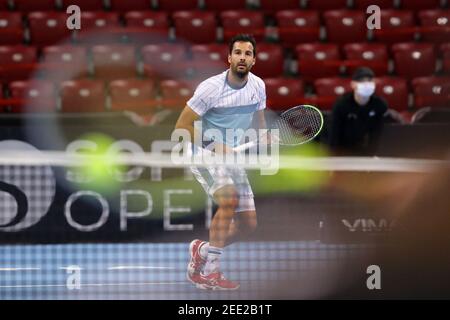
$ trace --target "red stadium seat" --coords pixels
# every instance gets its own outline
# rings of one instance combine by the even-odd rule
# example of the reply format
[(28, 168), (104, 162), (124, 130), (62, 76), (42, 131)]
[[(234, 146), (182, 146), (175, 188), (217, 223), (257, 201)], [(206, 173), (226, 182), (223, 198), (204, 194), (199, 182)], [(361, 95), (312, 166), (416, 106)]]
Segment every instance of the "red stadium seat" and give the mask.
[(442, 55), (443, 63), (443, 71), (446, 73), (450, 73), (450, 43), (445, 43), (440, 46), (440, 50)]
[(300, 10), (283, 10), (276, 13), (276, 18), (278, 26), (278, 33), (279, 41), (286, 47), (293, 47), (300, 43), (317, 42), (320, 38), (320, 17), (318, 11)]
[(191, 50), (193, 62), (196, 66), (196, 76), (203, 79), (220, 73), (224, 71), (228, 68), (228, 63), (227, 59), (228, 53), (228, 46), (225, 44), (209, 44), (205, 45), (195, 45), (191, 46)]
[(31, 41), (34, 45), (43, 46), (51, 45), (56, 44), (60, 42), (69, 40), (73, 32), (66, 27), (67, 14), (59, 12), (33, 12), (28, 15), (28, 17), (30, 28), (30, 33)]
[(372, 43), (352, 43), (350, 44), (346, 44), (343, 48), (346, 60), (346, 73), (350, 75), (359, 67), (365, 66), (371, 68), (377, 76), (381, 76), (387, 74), (388, 70), (388, 53), (386, 45), (382, 44)]
[(417, 27), (416, 29), (414, 15), (412, 11), (404, 10), (381, 10), (381, 29), (375, 29), (373, 33), (374, 39), (381, 42), (392, 43), (410, 41), (414, 41), (417, 31)]
[(3, 10), (1, 11), (5, 10), (5, 11), (9, 9), (9, 1), (7, 0), (0, 0), (0, 10)]
[(260, 5), (260, 9), (267, 14), (272, 14), (277, 11), (284, 10), (295, 10), (300, 8), (300, 2), (297, 0), (279, 0), (275, 1), (271, 0), (259, 0)]
[(333, 10), (342, 9), (346, 8), (347, 4), (347, 0), (332, 0), (334, 1), (326, 0), (307, 0), (307, 8), (310, 9), (323, 11), (328, 10)]
[(303, 83), (300, 79), (277, 78), (265, 78), (264, 81), (266, 85), (267, 105), (270, 109), (279, 110), (285, 110), (296, 105), (300, 104), (304, 95), (304, 88)]
[(413, 79), (412, 83), (414, 94), (415, 107), (419, 108), (424, 107), (450, 107), (450, 77), (422, 77)]
[(323, 110), (330, 110), (334, 103), (336, 99), (344, 93), (352, 91), (350, 83), (352, 79), (344, 78), (322, 78), (314, 81), (314, 86), (317, 96), (323, 101), (317, 106)]
[(356, 10), (332, 10), (324, 12), (324, 17), (328, 41), (336, 43), (362, 42), (367, 40), (367, 34), (366, 17), (364, 12)]
[(406, 79), (395, 77), (375, 77), (376, 89), (376, 94), (386, 100), (388, 104), (389, 108), (399, 111), (405, 111), (408, 107), (408, 88)]
[(66, 7), (67, 8), (71, 5), (76, 5), (80, 7), (81, 11), (81, 12), (88, 11), (100, 11), (104, 10), (104, 4), (103, 0), (61, 0), (62, 2), (63, 10), (66, 11)]
[(430, 42), (445, 42), (449, 41), (450, 37), (450, 10), (426, 10), (419, 12), (419, 17), (421, 26), (420, 31), (421, 36), (422, 40)]
[(283, 49), (281, 46), (274, 44), (262, 43), (257, 46), (256, 62), (251, 71), (262, 78), (269, 77), (279, 77), (283, 75), (284, 69), (284, 62)]
[(116, 111), (128, 110), (140, 113), (145, 113), (151, 111), (155, 106), (155, 84), (152, 80), (132, 79), (124, 79), (122, 80), (116, 80), (111, 82), (109, 86), (111, 99), (111, 110)]
[(172, 18), (174, 22), (176, 35), (177, 39), (181, 39), (186, 40), (192, 43), (210, 43), (216, 41), (216, 29), (217, 25), (214, 13), (194, 10), (196, 11), (178, 11), (172, 14)]
[(83, 47), (73, 46), (51, 46), (43, 48), (43, 62), (53, 64), (56, 66), (46, 73), (46, 77), (50, 78), (53, 81), (57, 81), (81, 78), (87, 76), (88, 70), (88, 58), (87, 49)]
[(156, 77), (164, 79), (176, 78), (185, 76), (185, 71), (183, 66), (186, 62), (186, 49), (183, 45), (170, 43), (163, 44), (156, 44), (144, 46), (141, 50), (145, 73), (150, 77)]
[(33, 66), (37, 61), (37, 48), (30, 46), (14, 45), (16, 46), (0, 46), (0, 82), (8, 82), (18, 80), (25, 80), (30, 77), (34, 70)]
[(168, 108), (176, 108), (180, 109), (184, 107), (186, 103), (190, 98), (193, 94), (196, 86), (193, 82), (172, 80), (165, 80), (160, 83), (162, 98), (163, 98), (162, 103), (163, 107)]
[(434, 9), (440, 7), (440, 0), (401, 0), (400, 2), (400, 6), (402, 9), (418, 11), (419, 10), (430, 9)]
[(105, 112), (105, 93), (104, 82), (99, 80), (94, 80), (82, 79), (84, 80), (70, 81), (66, 81), (61, 84), (60, 92), (61, 96), (61, 108), (63, 112)]
[(416, 77), (428, 76), (433, 74), (436, 69), (436, 59), (433, 45), (426, 43), (400, 43), (392, 46), (391, 50), (392, 50), (394, 56), (395, 70), (396, 74), (410, 79)]
[(121, 35), (113, 32), (113, 29), (120, 27), (119, 18), (119, 14), (114, 12), (106, 12), (86, 11), (81, 13), (81, 22), (82, 26), (81, 30), (77, 30), (76, 35), (76, 40), (83, 43), (86, 42), (96, 44), (106, 43), (111, 42), (120, 41)]
[(12, 12), (0, 12), (0, 45), (7, 44), (7, 45), (20, 44), (24, 41), (24, 32), (22, 24), (22, 17), (20, 13)]
[(23, 0), (15, 0), (13, 1), (14, 5), (14, 9), (19, 12), (26, 13), (34, 11), (48, 11), (55, 10), (56, 8), (56, 1), (54, 0), (41, 0), (37, 1)]
[(229, 0), (225, 1), (209, 0), (204, 0), (205, 4), (205, 9), (210, 10), (217, 12), (229, 10), (241, 10), (246, 9), (247, 4), (247, 0)]
[(121, 0), (110, 0), (110, 2), (111, 10), (119, 12), (136, 11), (140, 11), (151, 10), (152, 6), (152, 1), (150, 0), (125, 0), (127, 1)]
[(92, 47), (92, 58), (94, 65), (95, 75), (97, 78), (109, 80), (128, 78), (136, 77), (137, 73), (135, 51), (135, 47), (130, 45), (97, 45)]
[(265, 31), (264, 16), (262, 12), (255, 11), (237, 10), (228, 10), (220, 13), (220, 18), (222, 22), (223, 29), (224, 35), (224, 41), (227, 42), (235, 35), (239, 33), (250, 33), (254, 36), (257, 41), (263, 40), (265, 36)]
[(355, 9), (363, 9), (364, 11), (371, 5), (375, 5), (379, 6), (382, 9), (390, 9), (394, 7), (394, 0), (353, 0)]
[(340, 62), (341, 64), (339, 49), (337, 45), (333, 44), (315, 43), (309, 44), (301, 44), (296, 46), (296, 50), (298, 62), (298, 69), (301, 76), (305, 78), (305, 80), (309, 82), (313, 79), (317, 78), (337, 76), (340, 71)]
[(167, 41), (169, 34), (169, 17), (166, 12), (144, 11), (132, 11), (125, 14), (125, 19), (127, 27), (124, 30), (131, 43), (159, 43)]
[(198, 9), (198, 0), (179, 0), (175, 1), (171, 0), (158, 0), (158, 9), (165, 11), (174, 11), (189, 10), (193, 10)]
[(55, 87), (53, 82), (41, 80), (34, 80), (30, 81), (14, 81), (9, 84), (11, 98), (16, 99), (22, 99), (21, 103), (14, 106), (11, 111), (14, 112), (52, 112), (56, 111), (56, 102)]

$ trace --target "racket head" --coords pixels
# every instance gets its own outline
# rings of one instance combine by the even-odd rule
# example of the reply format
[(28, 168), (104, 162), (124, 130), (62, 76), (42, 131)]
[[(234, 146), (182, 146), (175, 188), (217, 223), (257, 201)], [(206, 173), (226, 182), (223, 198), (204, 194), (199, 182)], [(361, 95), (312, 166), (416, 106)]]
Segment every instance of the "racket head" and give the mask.
[(310, 105), (298, 105), (283, 112), (273, 124), (273, 129), (279, 129), (279, 141), (280, 145), (286, 145), (290, 146), (304, 144), (314, 139), (322, 130), (324, 123), (324, 119), (321, 111), (317, 107)]

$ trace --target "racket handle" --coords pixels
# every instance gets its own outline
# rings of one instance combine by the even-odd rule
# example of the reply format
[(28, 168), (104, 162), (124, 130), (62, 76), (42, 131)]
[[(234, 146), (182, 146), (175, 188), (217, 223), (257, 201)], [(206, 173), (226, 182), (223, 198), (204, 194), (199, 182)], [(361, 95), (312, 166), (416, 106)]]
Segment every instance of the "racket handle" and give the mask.
[(251, 148), (256, 145), (256, 141), (250, 141), (250, 142), (243, 144), (232, 149), (236, 152), (241, 152)]

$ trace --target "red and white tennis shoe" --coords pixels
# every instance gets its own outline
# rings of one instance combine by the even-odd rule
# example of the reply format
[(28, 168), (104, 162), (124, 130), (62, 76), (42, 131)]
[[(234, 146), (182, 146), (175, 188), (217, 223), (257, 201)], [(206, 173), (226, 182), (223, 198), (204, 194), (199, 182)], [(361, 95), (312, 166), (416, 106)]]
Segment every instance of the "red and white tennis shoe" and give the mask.
[(187, 279), (194, 284), (201, 283), (200, 275), (202, 267), (207, 261), (201, 257), (200, 253), (200, 249), (202, 245), (206, 244), (207, 242), (196, 239), (191, 242), (189, 248), (190, 255), (190, 259), (187, 270)]
[(197, 283), (197, 288), (211, 290), (235, 290), (239, 288), (240, 287), (239, 283), (231, 281), (225, 278), (221, 272), (214, 272), (208, 275), (200, 275), (200, 281), (201, 282)]

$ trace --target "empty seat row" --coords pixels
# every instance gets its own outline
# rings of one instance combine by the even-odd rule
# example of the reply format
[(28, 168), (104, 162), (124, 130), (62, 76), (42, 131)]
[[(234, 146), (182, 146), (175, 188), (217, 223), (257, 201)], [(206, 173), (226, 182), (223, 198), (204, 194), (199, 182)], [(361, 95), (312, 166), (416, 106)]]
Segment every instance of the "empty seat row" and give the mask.
[[(179, 108), (183, 107), (200, 81), (188, 81), (164, 80), (158, 83), (149, 79), (139, 79), (133, 78), (111, 81), (107, 87), (103, 81), (86, 79), (62, 82), (57, 88), (53, 82), (43, 80), (23, 81), (18, 81), (10, 83), (7, 97), (1, 101), (0, 106), (13, 112), (51, 112), (57, 110), (57, 96), (61, 97), (61, 111), (66, 112), (94, 112), (128, 110), (143, 113), (150, 111), (158, 106), (166, 108)], [(285, 110), (292, 106), (304, 103), (312, 103), (324, 110), (329, 110), (337, 97), (351, 90), (349, 78), (328, 78), (318, 79), (314, 82), (315, 96), (305, 96), (304, 84), (301, 80), (292, 78), (265, 78), (267, 98), (267, 105), (273, 110)], [(414, 106), (418, 108), (425, 107), (450, 107), (450, 77), (423, 77), (412, 80), (412, 89), (414, 96)], [(409, 105), (409, 91), (406, 79), (394, 77), (380, 77), (375, 79), (377, 85), (376, 93), (387, 101), (390, 108), (399, 111), (405, 111)], [(105, 108), (107, 95), (110, 100), (109, 107)]]
[[(257, 7), (253, 2), (245, 0), (229, 0), (225, 1), (211, 0), (157, 0), (154, 8), (152, 0), (111, 0), (107, 1), (99, 0), (41, 0), (37, 1), (23, 0), (0, 0), (0, 10), (13, 9), (18, 11), (27, 12), (39, 10), (48, 10), (64, 8), (72, 4), (77, 5), (83, 10), (100, 10), (109, 9), (118, 11), (135, 10), (147, 10), (152, 8), (170, 11), (199, 9), (202, 5), (204, 9), (217, 11), (234, 9), (257, 8), (269, 13), (275, 11), (285, 9), (296, 9), (303, 7), (320, 10), (324, 10), (339, 9), (349, 7), (349, 3), (353, 3), (353, 8), (364, 9), (371, 5), (377, 5), (383, 8), (394, 8), (398, 2), (394, 0), (354, 0), (350, 2), (346, 0), (306, 0), (304, 3), (299, 0), (259, 0)], [(404, 9), (419, 10), (439, 7), (445, 3), (440, 0), (400, 0), (400, 8)]]
[[(167, 43), (147, 45), (141, 48), (129, 45), (95, 45), (89, 49), (84, 46), (51, 46), (43, 48), (41, 56), (38, 60), (38, 48), (30, 46), (0, 46), (0, 82), (7, 82), (39, 76), (55, 80), (74, 79), (91, 75), (107, 80), (132, 77), (143, 75), (153, 78), (167, 79), (192, 78), (206, 78), (224, 71), (228, 68), (227, 57), (229, 48), (224, 44), (196, 45), (189, 47), (180, 44)], [(323, 43), (302, 44), (295, 47), (296, 60), (285, 59), (282, 47), (276, 44), (260, 43), (257, 48), (257, 62), (251, 71), (262, 78), (283, 76), (292, 73), (287, 70), (294, 61), (297, 66), (296, 74), (309, 83), (318, 78), (337, 76), (343, 74), (351, 75), (356, 68), (362, 66), (371, 67), (377, 76), (391, 74), (389, 67), (389, 51), (392, 51), (394, 74), (411, 79), (417, 77), (433, 75), (437, 70), (437, 66), (441, 64), (443, 73), (450, 72), (450, 43), (440, 45), (441, 50), (437, 54), (433, 45), (424, 43), (401, 43), (388, 47), (382, 44), (364, 43), (348, 44), (342, 47), (343, 55), (338, 45)]]
[[(124, 15), (126, 27), (122, 27), (119, 14), (114, 12), (97, 12), (83, 11), (81, 15), (81, 29), (75, 33), (75, 40), (81, 42), (91, 40), (97, 43), (101, 42), (120, 41), (126, 39), (131, 42), (160, 42), (169, 38), (170, 19), (168, 12), (145, 11), (129, 12)], [(321, 40), (319, 11), (285, 10), (276, 12), (277, 27), (269, 32), (266, 27), (263, 14), (256, 11), (225, 11), (220, 14), (220, 20), (223, 27), (223, 40), (228, 41), (234, 34), (242, 32), (251, 32), (259, 42), (268, 36), (275, 36), (283, 45), (290, 46), (301, 43)], [(419, 34), (424, 41), (447, 42), (450, 34), (450, 10), (428, 10), (419, 12), (420, 26), (416, 26), (413, 11), (381, 10), (381, 29), (373, 31), (373, 39), (382, 42), (414, 41)], [(213, 12), (193, 11), (177, 11), (171, 15), (177, 39), (183, 39), (192, 43), (210, 43), (218, 40), (218, 22)], [(367, 29), (365, 12), (352, 10), (334, 10), (324, 12), (327, 41), (341, 43), (366, 41), (370, 34)], [(67, 14), (58, 12), (33, 12), (28, 15), (30, 34), (30, 42), (36, 45), (46, 45), (65, 40), (69, 41), (74, 35), (66, 26)], [(25, 40), (21, 13), (0, 12), (0, 43), (7, 44), (21, 43)], [(93, 33), (100, 33), (96, 37)]]

